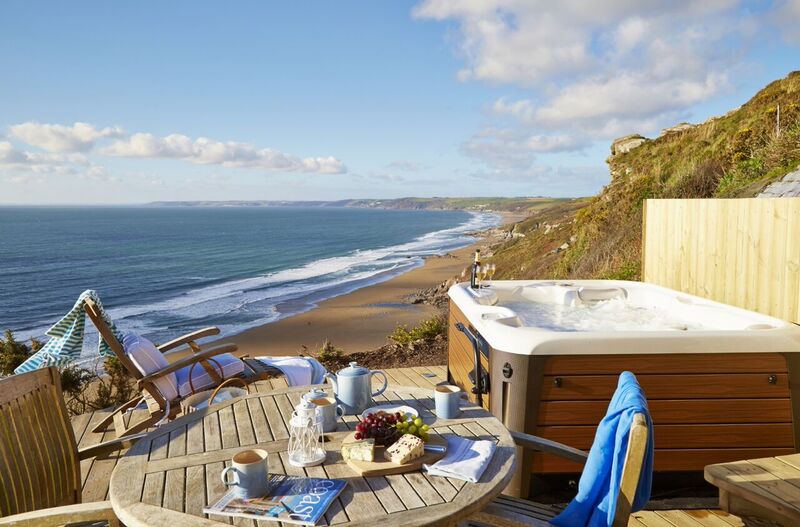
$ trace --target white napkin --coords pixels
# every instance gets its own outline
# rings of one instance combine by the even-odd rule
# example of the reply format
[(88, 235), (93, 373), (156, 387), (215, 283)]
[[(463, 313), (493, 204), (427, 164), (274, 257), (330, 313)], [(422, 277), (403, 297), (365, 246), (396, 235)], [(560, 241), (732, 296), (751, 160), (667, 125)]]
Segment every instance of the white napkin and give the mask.
[(488, 465), (496, 449), (496, 445), (493, 441), (485, 440), (471, 440), (456, 436), (447, 436), (448, 443), (446, 456), (432, 465), (422, 465), (428, 474), (459, 479), (473, 483), (477, 483)]

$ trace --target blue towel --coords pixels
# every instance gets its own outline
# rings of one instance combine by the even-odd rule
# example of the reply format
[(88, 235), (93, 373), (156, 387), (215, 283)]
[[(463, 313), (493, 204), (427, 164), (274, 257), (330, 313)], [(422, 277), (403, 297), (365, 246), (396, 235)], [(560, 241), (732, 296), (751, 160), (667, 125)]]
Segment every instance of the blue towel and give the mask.
[(632, 512), (641, 510), (649, 499), (651, 490), (653, 466), (653, 429), (645, 395), (633, 373), (625, 371), (620, 376), (618, 386), (612, 398), (606, 415), (600, 423), (584, 469), (579, 482), (578, 494), (562, 513), (551, 521), (552, 525), (563, 527), (611, 527), (617, 503), (617, 495), (621, 480), (631, 424), (635, 413), (642, 413), (646, 415), (649, 429), (647, 450), (632, 508)]
[[(58, 322), (45, 333), (51, 337), (42, 348), (13, 371), (18, 374), (49, 366), (63, 367), (80, 357), (82, 351), (85, 329), (85, 304), (87, 299), (93, 300), (106, 323), (116, 336), (118, 333), (113, 323), (104, 310), (98, 296), (94, 290), (86, 290), (79, 296), (72, 309)], [(100, 334), (98, 345), (98, 352), (101, 357), (113, 357), (114, 353)]]

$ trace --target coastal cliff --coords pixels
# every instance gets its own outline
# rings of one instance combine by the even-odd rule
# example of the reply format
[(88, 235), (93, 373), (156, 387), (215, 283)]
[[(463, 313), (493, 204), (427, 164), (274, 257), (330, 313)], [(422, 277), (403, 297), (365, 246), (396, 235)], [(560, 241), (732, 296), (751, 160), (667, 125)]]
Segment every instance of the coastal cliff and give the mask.
[(608, 160), (611, 181), (597, 196), (581, 201), (562, 203), (536, 211), (533, 215), (512, 228), (518, 235), (495, 249), (493, 259), (498, 267), (497, 277), (523, 279), (546, 278), (576, 278), (639, 279), (641, 275), (641, 233), (643, 200), (650, 198), (720, 198), (764, 196), (787, 196), (800, 191), (800, 173), (796, 172), (800, 163), (800, 72), (793, 72), (786, 77), (769, 84), (739, 108), (699, 124), (682, 123), (666, 129), (655, 139), (633, 134), (614, 140)]

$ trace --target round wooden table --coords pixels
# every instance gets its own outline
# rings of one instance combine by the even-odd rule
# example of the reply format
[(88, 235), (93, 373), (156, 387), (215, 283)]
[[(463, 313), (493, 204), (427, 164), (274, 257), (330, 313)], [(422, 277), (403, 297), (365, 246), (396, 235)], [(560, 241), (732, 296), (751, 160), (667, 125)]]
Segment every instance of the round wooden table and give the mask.
[[(337, 431), (326, 435), (327, 460), (323, 465), (304, 469), (292, 467), (287, 460), (288, 421), (294, 406), (310, 387), (292, 388), (254, 394), (186, 415), (144, 437), (119, 461), (111, 477), (110, 498), (114, 511), (127, 527), (172, 527), (229, 525), (207, 518), (202, 511), (203, 507), (214, 502), (224, 494), (219, 474), (238, 450), (256, 447), (270, 451), (270, 472), (301, 476), (345, 479), (349, 484), (328, 510), (321, 524), (356, 526), (410, 526), (455, 524), (483, 507), (501, 492), (511, 479), (515, 466), (515, 447), (509, 432), (500, 421), (483, 409), (464, 401), (462, 416), (453, 420), (440, 420), (435, 417), (432, 390), (390, 385), (385, 394), (375, 400), (379, 404), (390, 402), (407, 404), (416, 408), (436, 434), (496, 440), (498, 447), (487, 470), (477, 484), (415, 472), (398, 475), (361, 477), (349, 468), (339, 452), (341, 442), (360, 420), (357, 416), (346, 416), (340, 419)], [(237, 519), (235, 525), (256, 525), (254, 521)], [(258, 525), (278, 525), (273, 522), (261, 521)]]

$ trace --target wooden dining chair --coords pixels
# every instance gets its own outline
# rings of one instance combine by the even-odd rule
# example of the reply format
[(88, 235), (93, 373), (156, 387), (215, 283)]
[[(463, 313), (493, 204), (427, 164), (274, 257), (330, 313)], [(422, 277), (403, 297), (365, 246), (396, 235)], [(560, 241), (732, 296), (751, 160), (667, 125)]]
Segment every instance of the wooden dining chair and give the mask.
[[(632, 503), (636, 493), (647, 449), (648, 433), (647, 419), (644, 414), (636, 413), (632, 421), (620, 484), (616, 491), (618, 496), (612, 527), (699, 527), (703, 525), (719, 527), (743, 527), (744, 523), (737, 517), (718, 510), (698, 510), (642, 511), (631, 513)], [(545, 527), (551, 525), (550, 521), (562, 511), (561, 507), (532, 502), (528, 500), (501, 495), (490, 503), (486, 508), (472, 516), (466, 524), (471, 527), (531, 527)], [(563, 444), (532, 435), (512, 431), (511, 435), (518, 446), (540, 452), (555, 455), (584, 465), (588, 457), (586, 452)]]
[[(157, 386), (158, 381), (185, 368), (190, 368), (194, 365), (204, 369), (215, 384), (207, 388), (214, 388), (223, 382), (223, 378), (215, 364), (214, 357), (235, 352), (238, 348), (233, 344), (223, 344), (203, 349), (195, 342), (202, 338), (218, 335), (221, 331), (216, 327), (208, 327), (188, 334), (156, 347), (166, 356), (169, 365), (145, 376), (132, 362), (121, 343), (105, 321), (97, 306), (91, 299), (87, 299), (85, 305), (86, 312), (103, 338), (125, 369), (136, 381), (140, 394), (119, 406), (92, 429), (93, 433), (105, 430), (113, 422), (116, 436), (120, 437), (145, 430), (162, 420), (172, 419), (181, 411), (180, 402), (184, 397), (179, 396), (167, 398)], [(139, 406), (142, 402), (146, 402), (149, 414), (147, 418), (126, 424), (124, 417), (126, 412)], [(247, 384), (257, 381), (261, 376), (244, 360), (243, 372), (237, 376)], [(193, 354), (170, 361), (168, 352), (187, 345)]]
[(132, 446), (141, 436), (134, 436), (110, 441), (79, 450), (62, 395), (59, 370), (51, 367), (13, 376), (0, 380), (0, 526), (37, 527), (49, 527), (81, 522), (106, 520), (111, 526), (120, 526), (108, 501), (81, 504), (81, 460), (102, 455)]

